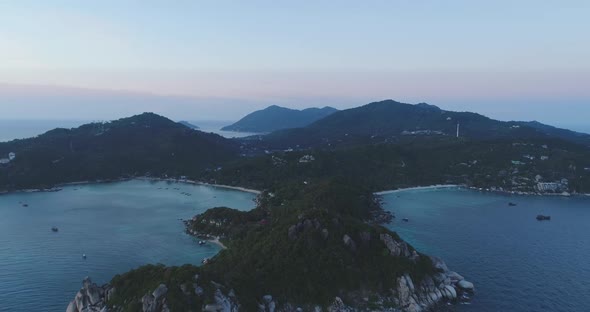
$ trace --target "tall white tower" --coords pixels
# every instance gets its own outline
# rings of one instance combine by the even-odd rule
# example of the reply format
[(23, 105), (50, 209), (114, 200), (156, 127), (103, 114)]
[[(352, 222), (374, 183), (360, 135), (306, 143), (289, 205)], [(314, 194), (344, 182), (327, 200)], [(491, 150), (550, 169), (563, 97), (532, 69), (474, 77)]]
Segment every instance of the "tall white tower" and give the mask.
[(460, 132), (460, 125), (461, 124), (457, 123), (457, 135), (456, 133), (457, 138), (459, 138)]

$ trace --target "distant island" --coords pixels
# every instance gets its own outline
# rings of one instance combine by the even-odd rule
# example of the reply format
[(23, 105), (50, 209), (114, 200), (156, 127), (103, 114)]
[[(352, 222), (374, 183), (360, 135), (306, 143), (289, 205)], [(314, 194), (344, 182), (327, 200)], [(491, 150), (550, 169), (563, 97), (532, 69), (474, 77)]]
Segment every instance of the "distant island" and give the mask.
[(222, 128), (221, 130), (226, 131), (248, 132), (259, 133), (267, 133), (283, 129), (304, 127), (337, 111), (336, 109), (331, 107), (317, 108), (309, 108), (301, 110), (297, 110), (273, 105), (261, 110), (249, 114), (233, 124)]

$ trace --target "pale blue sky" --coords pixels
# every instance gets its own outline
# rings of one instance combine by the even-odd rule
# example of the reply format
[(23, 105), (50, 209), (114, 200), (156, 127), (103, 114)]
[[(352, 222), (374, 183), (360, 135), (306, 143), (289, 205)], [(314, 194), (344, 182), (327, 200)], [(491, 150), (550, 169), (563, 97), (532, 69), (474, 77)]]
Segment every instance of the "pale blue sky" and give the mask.
[[(214, 118), (231, 119), (256, 108), (271, 104), (299, 107), (326, 105), (344, 108), (386, 98), (412, 102), (429, 102), (450, 109), (478, 111), (501, 119), (539, 119), (547, 122), (581, 124), (590, 116), (590, 1), (192, 1), (63, 1), (0, 1), (0, 102), (5, 118), (36, 117), (109, 118), (150, 109), (176, 117), (191, 114)], [(119, 92), (78, 91), (69, 87), (132, 91), (139, 100), (131, 101)], [(97, 103), (96, 92), (106, 101), (101, 107), (113, 107), (103, 111)]]

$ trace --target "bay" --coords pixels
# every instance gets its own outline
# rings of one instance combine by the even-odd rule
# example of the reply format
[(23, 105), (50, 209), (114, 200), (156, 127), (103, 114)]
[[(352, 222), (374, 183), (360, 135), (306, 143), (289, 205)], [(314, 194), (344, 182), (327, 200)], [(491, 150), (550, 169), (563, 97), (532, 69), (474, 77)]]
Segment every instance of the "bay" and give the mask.
[[(67, 186), (58, 192), (34, 193), (13, 193), (0, 196), (0, 311), (64, 311), (80, 287), (83, 277), (90, 276), (98, 285), (107, 282), (115, 275), (146, 264), (162, 263), (167, 265), (200, 264), (202, 259), (212, 257), (221, 250), (218, 246), (210, 244), (199, 246), (196, 239), (186, 234), (181, 219), (187, 219), (212, 207), (225, 206), (242, 210), (254, 209), (254, 194), (209, 186), (157, 181), (133, 180), (124, 182)], [(50, 231), (54, 225), (60, 230), (56, 233)]]
[[(421, 252), (440, 257), (445, 260), (451, 270), (456, 271), (476, 285), (476, 294), (471, 304), (453, 307), (458, 311), (586, 311), (590, 305), (590, 268), (587, 264), (590, 257), (590, 197), (560, 197), (516, 196), (478, 192), (460, 188), (446, 189), (408, 190), (383, 195), (384, 209), (391, 211), (396, 215), (395, 221), (388, 226)], [(551, 221), (536, 221), (537, 214), (551, 215)], [(514, 202), (518, 206), (509, 206), (508, 202)], [(403, 222), (402, 218), (407, 218), (410, 222)]]

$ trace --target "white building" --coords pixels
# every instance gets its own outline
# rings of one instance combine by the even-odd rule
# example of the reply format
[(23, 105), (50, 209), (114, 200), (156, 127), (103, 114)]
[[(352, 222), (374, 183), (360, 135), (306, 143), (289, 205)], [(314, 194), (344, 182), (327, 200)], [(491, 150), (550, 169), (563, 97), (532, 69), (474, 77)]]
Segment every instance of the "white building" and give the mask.
[(549, 156), (541, 156), (540, 159), (544, 161), (547, 160), (549, 160)]
[(536, 158), (534, 156), (528, 155), (523, 155), (523, 157), (530, 160), (534, 160)]
[(548, 192), (546, 191), (554, 192), (558, 191), (561, 187), (561, 185), (560, 183), (550, 182), (546, 183), (540, 182), (541, 183), (537, 183), (537, 189), (541, 192)]
[(305, 155), (299, 159), (299, 162), (302, 163), (308, 163), (313, 161), (316, 159), (311, 155)]
[(0, 164), (8, 164), (10, 161), (11, 160), (7, 158), (3, 158), (1, 159), (0, 160)]
[(15, 159), (16, 155), (14, 152), (10, 152), (8, 155), (8, 159), (11, 161)]

